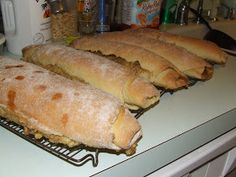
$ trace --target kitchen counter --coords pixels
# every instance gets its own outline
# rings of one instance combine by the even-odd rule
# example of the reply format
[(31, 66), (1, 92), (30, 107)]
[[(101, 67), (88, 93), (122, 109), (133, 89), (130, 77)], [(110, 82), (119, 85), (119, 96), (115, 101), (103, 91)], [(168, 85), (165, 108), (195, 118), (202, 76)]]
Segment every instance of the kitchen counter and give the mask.
[(21, 176), (28, 177), (40, 177), (44, 176), (57, 177), (99, 176), (144, 176), (168, 164), (224, 134), (236, 128), (236, 57), (231, 56), (225, 66), (215, 66), (214, 76), (211, 80), (203, 82), (198, 82), (193, 86), (176, 92), (172, 94), (166, 93), (161, 97), (160, 101), (157, 105), (146, 112), (138, 119), (142, 125), (143, 133), (143, 137), (138, 144), (137, 150), (136, 154), (130, 157), (106, 153), (99, 153), (99, 163), (97, 167), (92, 167), (91, 161), (80, 167), (74, 166), (54, 156), (10, 132), (0, 126), (0, 177), (17, 177)]

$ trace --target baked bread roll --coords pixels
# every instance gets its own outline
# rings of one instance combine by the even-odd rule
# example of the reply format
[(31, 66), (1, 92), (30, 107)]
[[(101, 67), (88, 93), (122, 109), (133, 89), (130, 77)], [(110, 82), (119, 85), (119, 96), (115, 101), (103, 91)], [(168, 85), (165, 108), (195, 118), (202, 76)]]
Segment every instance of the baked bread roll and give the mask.
[(132, 115), (122, 104), (117, 98), (107, 93), (93, 87), (87, 84), (82, 83), (78, 81), (72, 81), (35, 65), (19, 60), (4, 57), (0, 57), (0, 116), (8, 118), (10, 120), (22, 125), (29, 131), (39, 138), (43, 135), (53, 142), (65, 144), (69, 146), (74, 146), (81, 143), (87, 146), (97, 148), (103, 148), (120, 151), (130, 148), (139, 139), (142, 134), (140, 125)]
[(158, 55), (159, 55), (167, 60), (177, 67), (179, 70), (188, 76), (192, 78), (203, 80), (207, 80), (211, 78), (213, 74), (213, 66), (211, 65), (203, 59), (189, 52), (185, 49), (179, 47), (172, 44), (166, 43), (158, 40), (152, 39), (145, 37), (140, 37), (139, 35), (135, 35), (135, 33), (131, 34), (126, 32), (108, 32), (110, 33), (105, 33), (98, 35), (98, 38), (105, 41), (118, 41), (120, 42), (138, 46), (153, 52)]
[(164, 42), (170, 43), (186, 49), (190, 52), (195, 54), (205, 59), (210, 62), (218, 64), (225, 64), (228, 56), (223, 50), (214, 43), (210, 41), (203, 40), (191, 37), (178, 35), (165, 32), (160, 32), (154, 29), (148, 28), (141, 28), (137, 29), (127, 30), (127, 32), (136, 33), (140, 35), (141, 36), (143, 36), (154, 39), (158, 39)]
[(160, 92), (150, 82), (145, 79), (138, 76), (139, 73), (136, 72), (135, 68), (127, 68), (104, 57), (99, 56), (89, 52), (78, 50), (68, 47), (62, 45), (48, 44), (43, 45), (36, 45), (29, 46), (23, 49), (23, 60), (34, 63), (46, 68), (55, 72), (76, 80), (81, 80), (90, 84), (95, 87), (105, 91), (112, 94), (117, 97), (131, 109), (146, 108), (155, 103), (159, 100), (160, 96)]
[(154, 85), (161, 87), (168, 90), (175, 90), (187, 86), (188, 82), (187, 77), (180, 72), (178, 70), (175, 66), (168, 61), (161, 57), (145, 49), (140, 47), (119, 42), (107, 41), (105, 42), (95, 37), (84, 37), (79, 39), (78, 39), (73, 42), (72, 47), (88, 51), (100, 53), (110, 58), (110, 56), (114, 56), (115, 60), (119, 59), (118, 63), (122, 59), (127, 60), (125, 61), (134, 63), (138, 61), (142, 68), (149, 71), (146, 78), (150, 80)]

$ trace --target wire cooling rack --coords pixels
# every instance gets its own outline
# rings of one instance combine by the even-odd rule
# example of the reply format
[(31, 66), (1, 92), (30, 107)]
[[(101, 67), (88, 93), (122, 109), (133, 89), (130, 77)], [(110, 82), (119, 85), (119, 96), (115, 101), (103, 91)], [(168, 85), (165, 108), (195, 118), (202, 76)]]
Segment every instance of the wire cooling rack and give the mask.
[(56, 144), (51, 142), (47, 139), (45, 138), (37, 139), (32, 135), (25, 135), (24, 132), (24, 128), (21, 126), (2, 117), (0, 117), (0, 125), (8, 130), (24, 139), (33, 144), (54, 155), (67, 162), (76, 166), (81, 166), (86, 163), (90, 161), (91, 161), (93, 166), (96, 167), (98, 164), (98, 156), (99, 152), (100, 151), (96, 150), (93, 152), (87, 151), (85, 147), (82, 145), (77, 146), (73, 148), (70, 148), (61, 144)]

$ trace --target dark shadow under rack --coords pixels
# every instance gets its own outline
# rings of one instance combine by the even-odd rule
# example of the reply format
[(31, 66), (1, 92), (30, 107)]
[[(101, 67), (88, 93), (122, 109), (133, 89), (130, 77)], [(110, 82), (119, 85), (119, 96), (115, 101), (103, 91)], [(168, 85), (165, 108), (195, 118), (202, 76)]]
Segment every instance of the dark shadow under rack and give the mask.
[[(82, 145), (74, 147), (75, 148), (70, 148), (61, 144), (56, 144), (51, 142), (46, 138), (37, 139), (32, 135), (25, 135), (24, 133), (24, 129), (23, 127), (0, 116), (0, 126), (1, 126), (8, 130), (24, 139), (33, 144), (52, 154), (61, 159), (73, 165), (77, 166), (81, 166), (90, 161), (91, 161), (94, 168), (98, 165), (98, 159), (99, 151), (100, 150), (96, 149), (93, 151), (88, 151), (85, 146)], [(134, 115), (137, 120), (141, 115), (147, 111), (146, 109), (140, 109), (132, 112)], [(190, 86), (194, 85), (197, 81), (195, 80), (190, 80), (189, 85)], [(160, 94), (161, 96), (165, 94), (166, 92), (167, 91), (162, 90)]]

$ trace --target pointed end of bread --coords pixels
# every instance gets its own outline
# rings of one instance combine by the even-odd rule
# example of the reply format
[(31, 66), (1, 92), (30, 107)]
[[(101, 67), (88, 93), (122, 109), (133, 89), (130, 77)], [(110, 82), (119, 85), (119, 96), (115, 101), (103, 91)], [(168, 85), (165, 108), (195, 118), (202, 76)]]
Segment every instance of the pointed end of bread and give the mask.
[(23, 48), (22, 51), (23, 56), (28, 52), (33, 50), (34, 49), (39, 48), (37, 47), (41, 46), (41, 44), (32, 44), (34, 45), (29, 45)]
[(192, 78), (202, 80), (208, 80), (212, 78), (214, 71), (214, 70), (213, 66), (209, 64), (210, 65), (204, 66), (206, 67), (195, 68), (190, 70), (184, 71), (185, 74)]
[(137, 120), (133, 117), (131, 113), (123, 107), (122, 107), (115, 122), (113, 123), (112, 128), (113, 133), (114, 137), (113, 141), (114, 145), (120, 148), (125, 150), (130, 149), (133, 144), (135, 144), (142, 135), (141, 127)]
[(159, 101), (160, 97), (160, 93), (154, 85), (150, 82), (143, 78), (139, 77), (132, 81), (133, 82), (128, 83), (128, 85), (124, 91), (124, 93), (123, 93), (126, 99), (128, 104), (131, 103), (135, 103), (137, 107), (138, 106), (142, 108), (146, 108), (150, 106)]
[(157, 86), (161, 87), (167, 90), (177, 90), (182, 88), (187, 87), (188, 83), (188, 78), (183, 74), (178, 72), (171, 68), (168, 68), (160, 74), (158, 76), (155, 80)]

